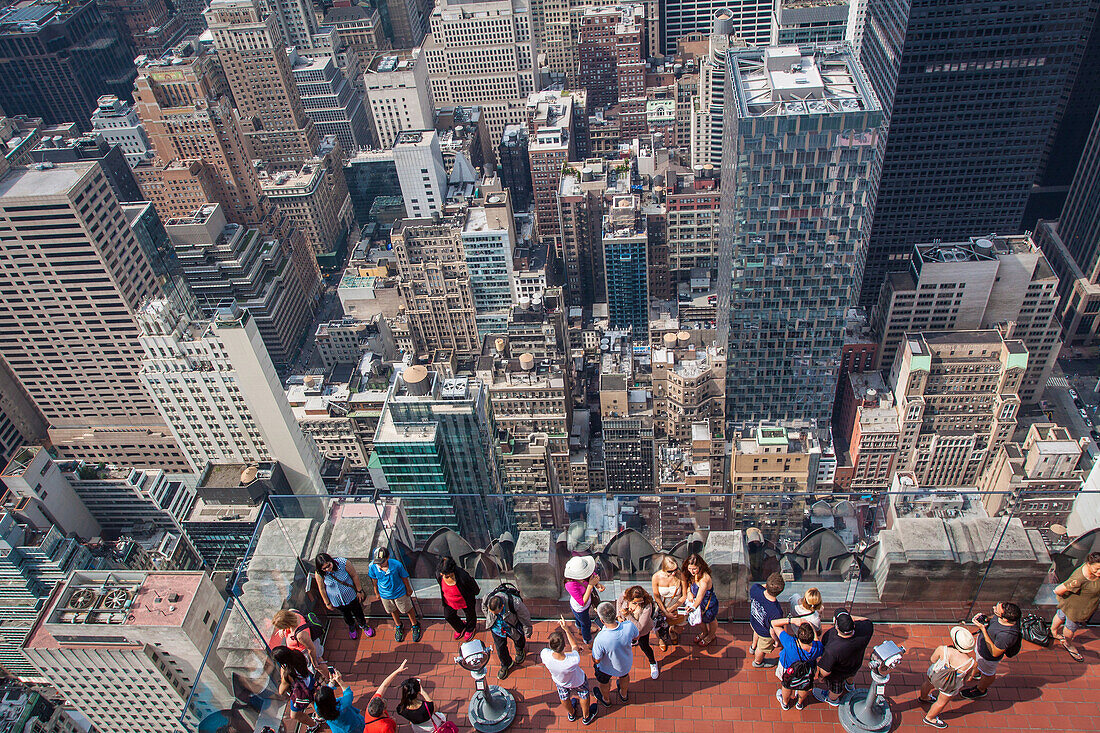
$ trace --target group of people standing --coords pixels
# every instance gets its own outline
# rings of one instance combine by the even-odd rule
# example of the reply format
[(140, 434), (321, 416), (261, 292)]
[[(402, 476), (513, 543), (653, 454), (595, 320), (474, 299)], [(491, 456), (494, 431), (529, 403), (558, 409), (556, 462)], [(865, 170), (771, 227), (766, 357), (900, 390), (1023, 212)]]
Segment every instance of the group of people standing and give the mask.
[[(634, 646), (640, 648), (650, 664), (650, 678), (657, 679), (660, 672), (652, 642), (654, 634), (661, 652), (679, 644), (689, 625), (701, 629), (691, 642), (703, 648), (715, 642), (719, 605), (710, 568), (699, 554), (692, 553), (681, 563), (669, 555), (661, 557), (648, 589), (639, 584), (628, 587), (614, 601), (600, 599), (605, 590), (593, 557), (573, 556), (564, 567), (565, 586), (573, 616), (572, 625), (560, 617), (540, 654), (569, 720), (589, 725), (597, 718), (599, 707), (628, 702)], [(749, 593), (752, 668), (773, 668), (780, 683), (775, 695), (782, 710), (803, 709), (811, 695), (823, 703), (839, 707), (861, 666), (874, 634), (874, 622), (840, 609), (833, 614), (831, 626), (824, 628), (822, 595), (815, 587), (783, 598), (786, 585), (781, 573), (773, 573), (762, 583), (753, 584)], [(289, 697), (291, 716), (313, 733), (327, 726), (334, 733), (395, 733), (397, 724), (388, 714), (384, 694), (408, 665), (404, 662), (381, 682), (362, 714), (353, 705), (352, 694), (338, 671), (324, 662), (320, 623), (311, 615), (288, 608), (275, 614), (276, 644), (272, 656), (279, 668), (279, 692)], [(1006, 600), (972, 619), (973, 627), (952, 626), (945, 643), (933, 650), (918, 699), (929, 708), (922, 721), (931, 728), (947, 728), (940, 716), (952, 698), (978, 699), (986, 695), (1004, 658), (1016, 656), (1021, 646), (1021, 608)], [(490, 634), (501, 666), (497, 677), (502, 680), (524, 662), (533, 627), (531, 615), (517, 587), (502, 582), (480, 600), (481, 627)], [(1073, 642), (1100, 604), (1100, 553), (1091, 553), (1066, 581), (1054, 589), (1060, 605), (1049, 631), (1075, 660), (1083, 659)], [(349, 560), (322, 554), (315, 559), (315, 583), (326, 609), (342, 613), (351, 638), (375, 633), (362, 610), (368, 596), (358, 573)], [(366, 573), (394, 624), (396, 642), (404, 639), (403, 615), (410, 622), (413, 642), (423, 637), (407, 570), (385, 548), (378, 548)], [(438, 563), (436, 578), (445, 618), (460, 644), (478, 634), (480, 587), (475, 579), (448, 557)], [(422, 733), (453, 730), (416, 677), (402, 681), (396, 713)], [(595, 684), (590, 687), (582, 662), (581, 645), (589, 647)]]

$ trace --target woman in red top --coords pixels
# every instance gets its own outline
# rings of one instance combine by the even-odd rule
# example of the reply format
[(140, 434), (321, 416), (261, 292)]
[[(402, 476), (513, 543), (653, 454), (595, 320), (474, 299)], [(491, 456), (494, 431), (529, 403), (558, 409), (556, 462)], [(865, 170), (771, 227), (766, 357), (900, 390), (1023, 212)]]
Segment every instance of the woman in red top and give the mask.
[[(445, 557), (439, 561), (437, 575), (445, 618), (455, 631), (454, 638), (469, 641), (474, 635), (477, 627), (476, 606), (476, 599), (480, 589), (475, 580), (465, 571), (457, 566), (451, 558)], [(461, 610), (465, 616), (465, 622), (458, 617)]]

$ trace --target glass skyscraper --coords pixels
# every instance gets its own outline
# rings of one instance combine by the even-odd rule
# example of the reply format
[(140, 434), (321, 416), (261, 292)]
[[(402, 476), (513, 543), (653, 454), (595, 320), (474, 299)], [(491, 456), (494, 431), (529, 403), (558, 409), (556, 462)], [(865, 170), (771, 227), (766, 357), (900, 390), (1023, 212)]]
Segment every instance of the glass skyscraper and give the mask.
[(815, 420), (824, 427), (831, 409), (847, 311), (858, 296), (865, 259), (883, 131), (883, 110), (847, 45), (730, 50), (727, 60), (728, 85), (721, 194), (718, 320), (719, 343), (728, 343), (727, 420), (734, 426), (765, 420)]

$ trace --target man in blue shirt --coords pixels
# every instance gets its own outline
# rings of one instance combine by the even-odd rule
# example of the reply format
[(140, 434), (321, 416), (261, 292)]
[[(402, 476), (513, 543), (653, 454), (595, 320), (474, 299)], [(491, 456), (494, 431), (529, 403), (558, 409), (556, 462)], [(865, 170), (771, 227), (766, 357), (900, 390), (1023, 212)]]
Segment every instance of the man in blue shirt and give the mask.
[(781, 573), (775, 572), (770, 575), (764, 584), (754, 584), (750, 589), (750, 623), (753, 633), (753, 640), (749, 650), (754, 656), (753, 667), (758, 668), (773, 667), (778, 664), (778, 659), (767, 659), (766, 655), (775, 649), (777, 637), (772, 627), (772, 622), (787, 615), (778, 599), (786, 585)]
[(412, 602), (412, 589), (407, 571), (400, 561), (390, 558), (388, 548), (380, 547), (374, 551), (373, 561), (368, 568), (368, 576), (374, 580), (383, 607), (391, 616), (396, 628), (394, 637), (396, 641), (401, 642), (405, 636), (399, 613), (404, 613), (409, 618), (412, 628), (414, 642), (420, 641), (422, 633)]
[(597, 634), (593, 641), (592, 654), (595, 664), (595, 676), (599, 684), (595, 689), (593, 694), (604, 706), (610, 706), (610, 682), (613, 677), (618, 679), (618, 697), (624, 704), (628, 699), (629, 674), (633, 661), (633, 642), (640, 635), (637, 628), (630, 620), (618, 621), (616, 607), (614, 603), (604, 601), (597, 608), (597, 615), (604, 626)]

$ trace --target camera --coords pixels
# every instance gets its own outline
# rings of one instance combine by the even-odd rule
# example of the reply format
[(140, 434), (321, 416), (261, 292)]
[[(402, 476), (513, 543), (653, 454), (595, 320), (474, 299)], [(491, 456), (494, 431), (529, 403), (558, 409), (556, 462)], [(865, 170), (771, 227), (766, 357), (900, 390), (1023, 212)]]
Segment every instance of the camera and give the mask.
[(981, 625), (985, 625), (989, 623), (990, 617), (986, 614), (977, 614), (973, 620), (975, 624)]

